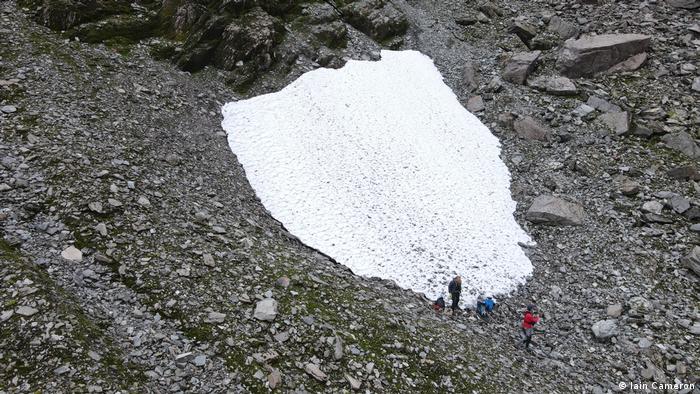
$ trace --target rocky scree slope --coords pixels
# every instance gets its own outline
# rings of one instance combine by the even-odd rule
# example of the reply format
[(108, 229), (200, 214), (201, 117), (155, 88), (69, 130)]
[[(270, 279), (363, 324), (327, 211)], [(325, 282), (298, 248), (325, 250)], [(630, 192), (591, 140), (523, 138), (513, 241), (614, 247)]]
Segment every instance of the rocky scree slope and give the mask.
[[(503, 158), (513, 172), (513, 196), (519, 206), (516, 217), (539, 244), (529, 251), (536, 271), (529, 284), (505, 299), (497, 318), (486, 324), (465, 316), (452, 320), (432, 315), (425, 299), (381, 281), (359, 278), (295, 241), (260, 206), (224, 141), (218, 122), (219, 104), (236, 98), (224, 84), (227, 79), (250, 94), (269, 91), (320, 63), (299, 56), (287, 74), (273, 64), (244, 85), (225, 66), (190, 75), (149, 57), (160, 38), (134, 44), (107, 38), (108, 47), (66, 41), (27, 21), (12, 2), (3, 4), (2, 81), (2, 167), (3, 291), (2, 326), (4, 391), (29, 391), (41, 386), (47, 390), (257, 391), (272, 388), (293, 391), (346, 391), (358, 386), (376, 391), (618, 392), (620, 381), (694, 382), (698, 380), (698, 210), (698, 50), (697, 2), (454, 2), (393, 2), (393, 7), (404, 15), (408, 26), (404, 37), (385, 44), (429, 53), (464, 105), (479, 115), (503, 141)], [(513, 348), (520, 307), (534, 300), (547, 314), (536, 352), (529, 354)], [(567, 47), (580, 55), (600, 47), (611, 69), (587, 70), (583, 61), (574, 75), (562, 68)], [(348, 26), (345, 56), (370, 57), (378, 45)], [(158, 6), (135, 5), (136, 13), (160, 12)], [(177, 63), (185, 46), (175, 43), (171, 54)], [(621, 34), (648, 36), (632, 45)], [(613, 36), (586, 46), (592, 34)], [(49, 15), (28, 7), (29, 14)]]

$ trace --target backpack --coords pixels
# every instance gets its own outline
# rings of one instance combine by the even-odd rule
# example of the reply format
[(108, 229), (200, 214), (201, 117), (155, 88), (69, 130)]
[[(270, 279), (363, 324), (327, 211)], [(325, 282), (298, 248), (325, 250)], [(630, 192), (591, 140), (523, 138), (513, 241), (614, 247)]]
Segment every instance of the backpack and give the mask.
[(484, 303), (486, 311), (490, 312), (494, 310), (495, 306), (495, 302), (493, 299), (489, 298), (488, 298), (482, 303)]
[(434, 302), (433, 307), (436, 311), (440, 311), (444, 309), (445, 307), (445, 302), (443, 297), (440, 297)]

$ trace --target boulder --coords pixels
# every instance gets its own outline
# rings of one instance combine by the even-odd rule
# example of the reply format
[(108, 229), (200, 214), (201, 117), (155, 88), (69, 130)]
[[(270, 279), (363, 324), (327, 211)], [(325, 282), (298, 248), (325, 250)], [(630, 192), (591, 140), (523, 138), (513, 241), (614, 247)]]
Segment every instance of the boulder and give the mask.
[(689, 134), (685, 132), (679, 132), (677, 133), (664, 135), (661, 139), (669, 148), (679, 151), (692, 158), (696, 159), (700, 158), (700, 148), (693, 138)]
[(541, 195), (536, 198), (526, 213), (526, 219), (534, 223), (540, 223), (556, 225), (581, 225), (585, 217), (585, 213), (583, 207), (578, 204), (569, 202), (560, 198), (548, 195)]
[(80, 249), (77, 248), (73, 246), (69, 246), (61, 252), (61, 255), (64, 259), (78, 262), (82, 261), (83, 255)]
[(524, 84), (529, 74), (534, 70), (537, 61), (541, 53), (540, 51), (533, 51), (531, 52), (521, 52), (514, 55), (509, 59), (502, 74), (503, 79), (515, 84)]
[(482, 96), (474, 96), (469, 98), (467, 104), (467, 108), (471, 113), (475, 113), (480, 112), (485, 110), (485, 105)]
[(277, 312), (278, 302), (272, 298), (268, 298), (258, 302), (255, 309), (254, 314), (254, 318), (264, 321), (271, 321), (275, 319)]
[(311, 363), (307, 363), (305, 367), (305, 371), (310, 375), (319, 381), (324, 382), (327, 380), (327, 375), (315, 364)]
[(616, 318), (621, 315), (623, 310), (623, 306), (620, 304), (612, 304), (614, 305), (610, 305), (607, 307), (606, 314), (610, 317)]
[(627, 112), (610, 112), (602, 115), (598, 118), (602, 123), (610, 129), (615, 132), (617, 136), (626, 134), (629, 130), (630, 126), (630, 121), (629, 116)]
[(549, 76), (542, 76), (529, 81), (528, 85), (534, 88), (548, 93), (553, 95), (564, 96), (574, 95), (578, 94), (577, 87), (571, 79), (565, 77)]
[(377, 40), (384, 40), (395, 36), (404, 34), (408, 27), (408, 22), (404, 14), (400, 11), (390, 2), (383, 0), (358, 0), (350, 3), (340, 10), (346, 20), (354, 27), (371, 37)]
[(700, 181), (700, 173), (696, 167), (692, 165), (687, 165), (673, 168), (668, 171), (668, 176), (674, 179), (687, 180)]
[(514, 122), (513, 127), (519, 137), (526, 139), (542, 141), (547, 141), (551, 132), (549, 128), (541, 124), (532, 117), (527, 116)]
[(556, 15), (551, 17), (548, 26), (548, 30), (557, 34), (560, 38), (565, 40), (574, 37), (578, 36), (579, 30), (576, 24), (566, 21)]
[(667, 3), (673, 7), (692, 10), (700, 8), (700, 0), (667, 0)]
[(474, 66), (471, 62), (467, 62), (464, 67), (462, 75), (462, 79), (464, 87), (468, 92), (475, 91), (478, 87), (478, 81), (476, 75), (476, 70)]
[(601, 71), (605, 71), (635, 55), (645, 52), (649, 48), (650, 36), (638, 34), (604, 34), (595, 36), (586, 36), (576, 40), (572, 39), (567, 40), (559, 55), (557, 66), (564, 75), (575, 78), (592, 75)]
[(614, 336), (618, 335), (619, 331), (616, 320), (608, 319), (610, 320), (600, 320), (593, 324), (591, 328), (596, 339), (603, 341), (608, 339)]
[(695, 246), (691, 252), (687, 255), (681, 258), (681, 264), (693, 272), (700, 277), (700, 246)]

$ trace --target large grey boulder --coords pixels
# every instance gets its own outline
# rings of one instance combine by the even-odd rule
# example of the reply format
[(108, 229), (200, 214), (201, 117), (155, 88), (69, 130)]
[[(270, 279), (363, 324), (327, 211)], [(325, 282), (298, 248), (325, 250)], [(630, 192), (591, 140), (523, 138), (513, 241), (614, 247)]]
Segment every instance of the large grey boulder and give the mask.
[(700, 276), (700, 246), (695, 246), (691, 252), (687, 255), (681, 258), (681, 262), (683, 266), (693, 271), (696, 275)]
[(616, 135), (622, 135), (626, 134), (629, 130), (630, 126), (630, 120), (628, 112), (610, 112), (602, 115), (598, 118), (602, 123), (610, 129), (615, 132)]
[(522, 52), (514, 54), (508, 61), (503, 72), (502, 76), (504, 80), (517, 84), (524, 84), (529, 74), (534, 70), (537, 61), (541, 53), (540, 51), (534, 51), (530, 52)]
[(609, 319), (607, 320), (600, 320), (593, 324), (591, 328), (596, 339), (601, 340), (606, 340), (614, 336), (618, 335), (619, 332), (616, 320)]
[(558, 225), (581, 225), (585, 217), (585, 213), (583, 207), (578, 204), (572, 203), (557, 197), (546, 195), (541, 195), (536, 198), (526, 213), (526, 219), (534, 223), (540, 223)]
[(700, 148), (693, 138), (689, 134), (685, 132), (678, 132), (680, 133), (669, 134), (665, 135), (661, 138), (664, 143), (670, 148), (681, 152), (690, 157), (695, 159), (700, 158)]
[(645, 52), (648, 48), (650, 43), (650, 36), (638, 34), (605, 34), (594, 36), (585, 36), (577, 40), (571, 39), (566, 41), (559, 55), (557, 66), (564, 75), (575, 78), (592, 75), (601, 71), (605, 71), (635, 55)]

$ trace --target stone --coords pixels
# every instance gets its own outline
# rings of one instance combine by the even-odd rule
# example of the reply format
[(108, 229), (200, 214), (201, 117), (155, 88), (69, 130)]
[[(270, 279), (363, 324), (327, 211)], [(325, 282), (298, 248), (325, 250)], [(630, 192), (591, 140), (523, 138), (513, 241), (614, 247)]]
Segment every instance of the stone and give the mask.
[(654, 307), (652, 302), (641, 296), (636, 296), (627, 301), (629, 309), (628, 314), (633, 317), (643, 317), (645, 313), (648, 313), (652, 311)]
[(528, 82), (529, 86), (553, 95), (564, 96), (576, 95), (578, 92), (577, 87), (571, 79), (565, 77), (549, 76), (542, 76), (534, 79)]
[(619, 189), (622, 194), (628, 196), (633, 196), (639, 193), (641, 185), (638, 182), (628, 179), (621, 184)]
[(254, 313), (254, 318), (264, 321), (271, 321), (275, 319), (277, 312), (278, 302), (272, 298), (268, 298), (257, 302), (256, 307)]
[(658, 215), (660, 215), (663, 209), (663, 204), (657, 201), (647, 201), (641, 207), (642, 211)]
[(529, 48), (531, 40), (537, 35), (537, 28), (534, 26), (524, 21), (520, 20), (516, 20), (510, 28), (508, 32), (516, 34)]
[(475, 113), (485, 110), (485, 105), (481, 96), (474, 96), (469, 98), (467, 104), (467, 108), (470, 112)]
[(697, 322), (688, 328), (690, 329), (688, 329), (691, 334), (696, 335), (700, 335), (700, 322)]
[(105, 224), (106, 223), (99, 223), (95, 226), (95, 230), (103, 237), (108, 235), (107, 228)]
[(681, 196), (673, 196), (668, 201), (670, 206), (672, 210), (679, 214), (683, 214), (685, 212), (690, 209), (690, 204), (689, 200)]
[(604, 72), (608, 73), (637, 71), (640, 68), (646, 63), (648, 56), (646, 52), (644, 52), (632, 56), (625, 60), (613, 66)]
[(92, 211), (98, 213), (102, 213), (103, 211), (103, 207), (101, 203), (99, 202), (91, 202), (88, 204), (88, 208)]
[(348, 382), (349, 383), (352, 390), (359, 390), (361, 387), (362, 382), (346, 373), (344, 376), (345, 378)]
[(607, 70), (635, 55), (646, 52), (650, 43), (650, 36), (638, 34), (603, 34), (592, 36), (585, 36), (576, 40), (570, 39), (565, 42), (557, 61), (557, 66), (563, 75), (574, 78), (592, 75), (599, 72)]
[(479, 87), (476, 75), (476, 70), (474, 66), (471, 62), (467, 62), (464, 67), (462, 74), (462, 82), (466, 91), (469, 92), (476, 90)]
[(581, 225), (585, 218), (585, 213), (583, 207), (578, 204), (569, 202), (560, 198), (549, 195), (543, 195), (536, 197), (526, 214), (526, 219), (534, 223), (539, 223), (555, 225)]
[(512, 83), (521, 85), (525, 83), (529, 74), (533, 71), (536, 66), (537, 61), (541, 55), (541, 51), (533, 51), (531, 52), (521, 52), (514, 55), (509, 59), (502, 74), (503, 79)]
[(667, 172), (668, 176), (674, 179), (700, 181), (700, 172), (695, 166), (691, 165), (687, 165), (683, 166), (677, 167), (671, 169)]
[(286, 289), (288, 288), (290, 284), (290, 280), (288, 277), (284, 276), (278, 278), (275, 284), (277, 286)]
[(529, 115), (514, 122), (513, 127), (516, 133), (520, 138), (532, 140), (547, 141), (552, 131), (547, 127), (541, 124)]
[(666, 0), (668, 4), (672, 6), (672, 7), (685, 9), (692, 10), (700, 8), (700, 0)]
[(344, 354), (343, 342), (341, 338), (337, 336), (335, 337), (334, 346), (334, 354), (333, 356), (336, 361), (340, 360), (343, 358)]
[(619, 331), (616, 320), (600, 320), (593, 324), (591, 328), (596, 339), (601, 340), (606, 340), (614, 336), (618, 335)]
[(596, 110), (592, 107), (586, 104), (582, 104), (572, 111), (572, 115), (573, 115), (579, 118), (584, 118)]
[(629, 116), (627, 112), (611, 112), (600, 115), (598, 118), (603, 124), (611, 130), (615, 132), (618, 136), (626, 134), (629, 130), (630, 126), (630, 121)]
[(64, 259), (73, 261), (80, 262), (82, 261), (83, 255), (81, 251), (75, 247), (71, 245), (65, 249), (61, 252), (61, 255)]
[(194, 358), (193, 363), (195, 366), (202, 367), (206, 364), (207, 358), (205, 355), (199, 355)]
[(28, 317), (38, 313), (38, 309), (32, 308), (34, 307), (24, 306), (19, 306), (15, 311), (16, 314), (23, 316)]
[(691, 225), (689, 229), (691, 230), (689, 231), (696, 233), (700, 233), (700, 223), (696, 223), (696, 224)]
[(685, 256), (681, 258), (681, 262), (682, 266), (689, 269), (697, 275), (700, 276), (700, 246), (695, 246), (690, 253)]
[(13, 113), (17, 111), (17, 108), (14, 106), (10, 105), (7, 105), (0, 107), (0, 112), (7, 114), (9, 114)]
[(700, 77), (695, 77), (697, 78), (694, 78), (691, 88), (693, 91), (700, 92)]
[(279, 371), (275, 368), (271, 368), (271, 370), (267, 377), (268, 382), (268, 386), (272, 389), (274, 389), (282, 383), (282, 377)]
[(226, 317), (226, 314), (218, 312), (212, 311), (213, 312), (209, 312), (208, 316), (207, 321), (213, 323), (223, 323)]
[(677, 133), (667, 134), (661, 137), (661, 140), (670, 148), (678, 151), (694, 159), (700, 158), (700, 148), (693, 138), (687, 133), (682, 131)]
[(646, 349), (650, 348), (653, 344), (654, 343), (650, 340), (646, 338), (641, 338), (638, 343), (638, 346), (642, 349)]
[(577, 26), (573, 23), (564, 20), (556, 15), (551, 17), (548, 26), (548, 30), (557, 34), (561, 38), (565, 40), (574, 37), (578, 36), (579, 30)]
[(322, 371), (320, 369), (318, 365), (311, 363), (307, 363), (305, 366), (305, 372), (307, 373), (319, 381), (324, 382), (327, 380), (327, 375)]
[(215, 261), (212, 255), (208, 253), (206, 253), (202, 255), (203, 264), (209, 267), (214, 267), (215, 265)]
[(143, 207), (147, 208), (151, 206), (151, 204), (149, 200), (144, 196), (140, 196), (137, 201), (138, 204)]
[(622, 108), (603, 99), (597, 96), (591, 95), (587, 100), (586, 104), (600, 111), (605, 112), (622, 112)]
[(610, 305), (607, 307), (606, 314), (610, 317), (616, 318), (622, 315), (623, 308), (622, 304), (612, 304), (614, 305)]

